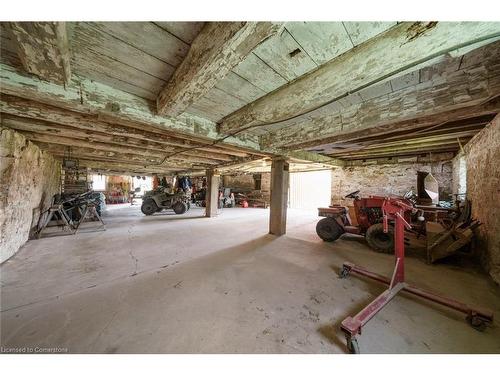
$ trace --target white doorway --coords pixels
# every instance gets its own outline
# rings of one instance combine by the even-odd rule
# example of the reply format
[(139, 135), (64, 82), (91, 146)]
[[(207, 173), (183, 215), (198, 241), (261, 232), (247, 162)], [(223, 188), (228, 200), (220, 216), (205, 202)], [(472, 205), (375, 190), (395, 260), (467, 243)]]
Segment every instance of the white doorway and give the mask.
[(331, 203), (331, 184), (332, 178), (330, 170), (323, 170), (319, 171), (290, 173), (289, 208), (298, 209), (316, 210), (319, 207), (328, 207)]

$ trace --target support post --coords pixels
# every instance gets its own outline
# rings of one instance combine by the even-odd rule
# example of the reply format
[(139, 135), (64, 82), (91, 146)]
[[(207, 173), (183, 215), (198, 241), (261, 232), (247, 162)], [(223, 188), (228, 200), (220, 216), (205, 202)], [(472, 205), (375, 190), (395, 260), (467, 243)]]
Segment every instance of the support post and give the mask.
[(286, 233), (286, 223), (288, 199), (289, 177), (289, 163), (282, 157), (278, 157), (272, 159), (271, 176), (271, 195), (270, 212), (269, 233), (280, 236)]
[(217, 170), (213, 169), (209, 169), (206, 171), (207, 179), (206, 204), (206, 217), (216, 217), (218, 213), (218, 204), (219, 186), (220, 176)]

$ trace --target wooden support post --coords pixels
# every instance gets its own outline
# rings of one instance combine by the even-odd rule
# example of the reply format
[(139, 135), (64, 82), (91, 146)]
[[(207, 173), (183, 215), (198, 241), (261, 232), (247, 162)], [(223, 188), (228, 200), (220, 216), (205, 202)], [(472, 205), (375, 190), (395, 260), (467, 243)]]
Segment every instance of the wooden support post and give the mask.
[(285, 158), (279, 157), (274, 159), (273, 157), (271, 169), (271, 197), (270, 212), (269, 233), (280, 236), (286, 233), (286, 223), (288, 199), (289, 179), (289, 165)]
[(218, 213), (218, 206), (219, 186), (220, 176), (217, 170), (212, 169), (208, 169), (206, 174), (207, 176), (207, 180), (206, 203), (206, 217), (216, 217)]

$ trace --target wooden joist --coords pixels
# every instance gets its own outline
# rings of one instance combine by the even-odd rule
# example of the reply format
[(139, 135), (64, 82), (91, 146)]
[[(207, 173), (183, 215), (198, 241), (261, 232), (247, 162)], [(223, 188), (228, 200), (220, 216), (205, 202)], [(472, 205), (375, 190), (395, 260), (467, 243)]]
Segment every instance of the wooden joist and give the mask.
[[(87, 139), (86, 140), (56, 135), (41, 134), (32, 132), (22, 131), (18, 131), (28, 139), (33, 141), (63, 145), (73, 147), (71, 146), (82, 147), (89, 147), (93, 149), (119, 153), (130, 153), (141, 156), (145, 159), (144, 165), (154, 164), (154, 162), (148, 162), (149, 157), (161, 159), (170, 154), (167, 152), (161, 152), (161, 150), (157, 151), (124, 145), (100, 142)], [(193, 164), (208, 165), (216, 165), (220, 163), (220, 161), (197, 156), (190, 156), (182, 154), (180, 155), (167, 158), (168, 162), (189, 162)]]
[(120, 174), (136, 174), (140, 175), (147, 174), (171, 174), (182, 171), (181, 169), (175, 169), (167, 167), (148, 167), (138, 163), (123, 162), (101, 161), (89, 160), (81, 159), (79, 162), (79, 166), (89, 169), (96, 172), (107, 173), (114, 172)]
[(472, 130), (456, 131), (447, 132), (446, 134), (430, 136), (419, 136), (417, 135), (411, 138), (399, 140), (375, 141), (364, 143), (360, 142), (352, 145), (349, 147), (337, 147), (331, 151), (326, 151), (325, 154), (332, 157), (341, 157), (350, 153), (365, 152), (376, 152), (380, 150), (388, 148), (396, 150), (403, 150), (407, 147), (419, 145), (423, 146), (426, 145), (434, 144), (438, 145), (450, 140), (456, 142), (457, 138), (470, 138), (479, 132), (485, 125), (481, 125)]
[[(134, 154), (129, 154), (105, 151), (88, 147), (70, 147), (62, 145), (34, 141), (41, 149), (48, 151), (51, 155), (63, 157), (69, 155), (73, 158), (80, 160), (85, 160), (131, 164), (136, 164), (146, 167), (155, 168), (155, 165), (160, 166), (161, 159), (149, 156), (148, 159)], [(161, 168), (172, 170), (186, 169), (191, 168), (191, 164), (184, 162), (185, 163), (175, 162), (171, 162), (167, 163), (162, 163)]]
[(123, 125), (111, 123), (99, 120), (97, 116), (75, 112), (22, 98), (6, 95), (0, 95), (0, 111), (6, 119), (9, 115), (29, 121), (42, 121), (67, 127), (76, 130), (88, 132), (98, 132), (107, 134), (111, 136), (125, 137), (140, 141), (148, 141), (153, 140), (162, 147), (169, 146), (173, 148), (183, 148), (187, 149), (200, 146), (197, 150), (214, 154), (221, 154), (229, 156), (244, 157), (248, 156), (247, 152), (242, 151), (235, 147), (223, 145), (215, 146), (209, 146), (211, 141), (194, 141), (179, 137), (175, 137), (159, 129), (144, 130), (142, 126), (132, 126), (132, 124)]
[(186, 151), (179, 155), (179, 158), (185, 157), (200, 157), (201, 160), (208, 159), (221, 162), (234, 161), (234, 157), (218, 153), (214, 153), (195, 149), (192, 150), (163, 145), (154, 141), (154, 137), (152, 140), (140, 140), (130, 137), (126, 134), (112, 135), (106, 133), (93, 130), (87, 131), (58, 124), (44, 121), (23, 118), (3, 114), (0, 120), (2, 125), (20, 131), (24, 131), (55, 136), (60, 136), (82, 140), (90, 142), (99, 142), (113, 144), (122, 146), (127, 145), (133, 150), (151, 151), (165, 153), (174, 153), (182, 150)]
[[(331, 143), (339, 137), (350, 138), (348, 133), (358, 133), (364, 136), (371, 134), (378, 134), (386, 128), (403, 129), (401, 125), (406, 122), (406, 129), (415, 128), (426, 123), (430, 118), (435, 123), (446, 122), (460, 118), (460, 116), (471, 117), (498, 112), (499, 103), (493, 99), (500, 93), (500, 64), (498, 64), (499, 54), (477, 64), (439, 77), (432, 81), (425, 81), (396, 92), (389, 93), (372, 99), (359, 102), (335, 111), (320, 113), (294, 125), (280, 129), (262, 137), (263, 147), (285, 148), (294, 149), (312, 147)], [(492, 102), (484, 106), (488, 101)]]
[(267, 124), (285, 120), (311, 110), (388, 78), (399, 74), (436, 57), (467, 45), (494, 38), (500, 36), (500, 24), (492, 22), (437, 22), (412, 23), (404, 22), (377, 36), (349, 51), (333, 59), (312, 72), (301, 77), (292, 83), (274, 91), (226, 117), (220, 124), (220, 132), (227, 134), (233, 134), (237, 131), (261, 124)]
[(18, 56), (24, 68), (28, 73), (36, 75), (42, 79), (60, 84), (66, 84), (70, 82), (71, 76), (69, 44), (65, 22), (12, 22), (8, 24), (17, 46)]
[[(64, 87), (21, 74), (14, 68), (4, 64), (0, 64), (0, 85), (2, 93), (23, 98), (56, 107), (87, 115), (91, 115), (95, 118), (109, 123), (141, 128), (145, 130), (159, 130), (179, 138), (191, 141), (200, 141), (209, 144), (219, 139), (219, 135), (214, 122), (196, 116), (185, 114), (175, 117), (159, 116), (149, 101), (102, 84), (73, 74), (71, 82)], [(241, 151), (245, 150), (260, 152), (258, 137), (249, 135), (240, 136), (227, 138), (220, 142), (221, 147), (236, 147)]]
[(186, 108), (213, 88), (218, 81), (222, 79), (256, 47), (263, 41), (277, 32), (282, 24), (267, 22), (212, 22), (205, 25), (193, 42), (187, 55), (183, 61), (178, 67), (169, 81), (159, 94), (157, 100), (157, 113), (173, 116), (177, 116), (184, 112)]

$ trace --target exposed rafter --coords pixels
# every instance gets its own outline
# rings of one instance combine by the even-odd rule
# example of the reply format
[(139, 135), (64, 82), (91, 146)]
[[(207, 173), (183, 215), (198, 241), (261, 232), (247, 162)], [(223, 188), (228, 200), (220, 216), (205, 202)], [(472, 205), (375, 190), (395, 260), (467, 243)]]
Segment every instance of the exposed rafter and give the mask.
[[(164, 155), (178, 150), (178, 148), (170, 146), (163, 145), (152, 140), (139, 140), (130, 137), (126, 134), (116, 135), (111, 135), (104, 132), (96, 131), (87, 131), (59, 124), (43, 121), (17, 117), (10, 115), (2, 115), (0, 120), (2, 125), (19, 131), (24, 131), (48, 135), (56, 137), (61, 136), (74, 139), (88, 141), (90, 146), (94, 142), (98, 142), (121, 146), (125, 144), (133, 151), (143, 152), (150, 151)], [(188, 160), (198, 156), (200, 160), (209, 159), (222, 162), (233, 161), (237, 159), (228, 155), (197, 150), (188, 150), (182, 154)]]
[(277, 32), (282, 24), (267, 22), (211, 22), (206, 24), (193, 42), (187, 55), (164, 88), (160, 92), (157, 99), (157, 107), (158, 113), (173, 116), (179, 115), (196, 100), (208, 92), (218, 81), (222, 79), (256, 47), (263, 41)]
[(314, 109), (324, 104), (398, 74), (441, 55), (465, 46), (500, 36), (500, 24), (492, 22), (459, 22), (455, 23), (441, 22), (423, 22), (411, 23), (405, 22), (392, 28), (386, 32), (335, 58), (316, 70), (238, 110), (224, 119), (220, 125), (220, 131), (225, 134), (233, 134), (237, 131), (261, 124), (266, 124), (284, 120)]
[(498, 112), (500, 104), (495, 98), (500, 94), (500, 66), (498, 60), (500, 53), (500, 44), (497, 42), (497, 53), (474, 65), (438, 77), (434, 80), (422, 82), (402, 90), (384, 95), (325, 114), (320, 113), (316, 116), (269, 134), (262, 138), (263, 147), (269, 147), (290, 149), (307, 148), (332, 143), (342, 137), (349, 138), (348, 133), (355, 133), (365, 136), (370, 132), (376, 134), (388, 129), (408, 129), (460, 119)]
[[(64, 88), (58, 85), (21, 74), (14, 68), (0, 63), (0, 85), (2, 93), (23, 98), (88, 115), (92, 115), (96, 119), (119, 125), (141, 127), (145, 130), (161, 130), (172, 135), (189, 140), (198, 140), (205, 141), (209, 144), (219, 139), (215, 123), (196, 116), (186, 114), (176, 117), (158, 116), (147, 100), (138, 97), (99, 83), (80, 77), (74, 76), (71, 82)], [(239, 146), (251, 150), (259, 151), (260, 147), (256, 136), (247, 135), (243, 137), (229, 137), (220, 142), (221, 145)]]
[(70, 56), (69, 44), (65, 22), (9, 22), (12, 35), (17, 42), (17, 49), (19, 58), (24, 68), (28, 73), (36, 75), (42, 79), (60, 84), (64, 84), (69, 83), (71, 78)]
[(145, 131), (143, 126), (132, 124), (123, 125), (114, 123), (110, 123), (97, 119), (96, 116), (71, 111), (22, 98), (6, 95), (0, 95), (0, 111), (6, 119), (9, 115), (35, 121), (42, 121), (63, 126), (79, 131), (84, 131), (90, 134), (97, 133), (104, 133), (110, 136), (123, 137), (139, 141), (153, 141), (159, 144), (159, 147), (171, 147), (189, 149), (195, 146), (201, 146), (196, 150), (212, 153), (230, 155), (240, 157), (245, 157), (249, 154), (236, 147), (223, 144), (219, 144), (216, 146), (210, 146), (211, 142), (206, 140), (200, 140), (194, 141), (180, 135), (174, 136), (167, 132), (154, 128)]

